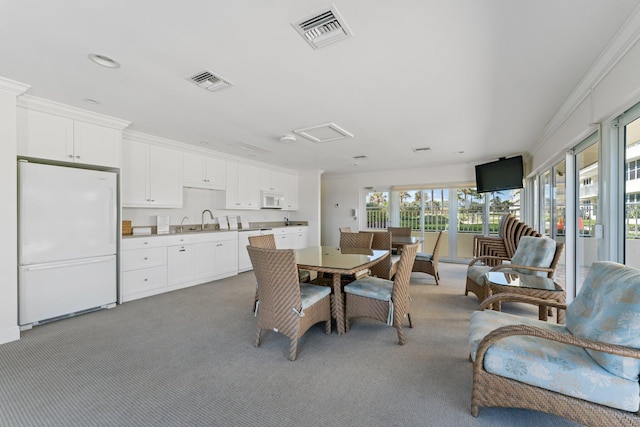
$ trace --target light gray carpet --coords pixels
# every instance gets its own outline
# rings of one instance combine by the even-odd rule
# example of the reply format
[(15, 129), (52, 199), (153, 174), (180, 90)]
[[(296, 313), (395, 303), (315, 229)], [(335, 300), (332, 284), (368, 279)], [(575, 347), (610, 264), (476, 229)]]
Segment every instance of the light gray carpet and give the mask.
[[(465, 265), (441, 264), (442, 283), (438, 287), (430, 276), (414, 272), (411, 287), (414, 327), (406, 330), (407, 344), (399, 347), (395, 330), (381, 323), (356, 319), (349, 334), (325, 336), (323, 324), (316, 325), (301, 339), (297, 362), (287, 361), (288, 340), (280, 334), (267, 332), (259, 349), (252, 346), (255, 322), (251, 312), (256, 280), (252, 272), (216, 282), (128, 303), (114, 308), (48, 324), (23, 332), (21, 340), (0, 346), (0, 426), (185, 425), (238, 426), (574, 426), (567, 420), (527, 410), (484, 408), (477, 419), (470, 415), (471, 368), (466, 344), (469, 316), (479, 303), (474, 296), (463, 297)], [(523, 313), (535, 316), (528, 308)]]

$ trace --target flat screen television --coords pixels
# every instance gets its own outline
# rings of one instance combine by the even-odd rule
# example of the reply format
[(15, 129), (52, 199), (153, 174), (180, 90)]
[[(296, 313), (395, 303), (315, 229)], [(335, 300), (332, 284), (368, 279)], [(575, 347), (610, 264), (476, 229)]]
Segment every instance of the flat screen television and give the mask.
[(496, 161), (475, 166), (477, 192), (481, 193), (498, 191), (522, 188), (524, 176), (523, 163), (522, 155), (509, 158), (504, 158)]

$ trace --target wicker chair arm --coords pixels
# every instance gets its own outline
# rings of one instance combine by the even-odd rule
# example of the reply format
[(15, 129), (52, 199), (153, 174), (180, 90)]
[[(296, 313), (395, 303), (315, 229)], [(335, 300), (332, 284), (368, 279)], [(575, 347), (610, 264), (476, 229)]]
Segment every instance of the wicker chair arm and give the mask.
[(554, 269), (550, 268), (539, 267), (527, 266), (512, 264), (501, 264), (495, 266), (490, 270), (493, 271), (497, 271), (505, 269), (523, 269), (528, 270), (534, 272), (539, 272), (537, 271), (550, 273), (554, 271)]
[(561, 333), (529, 325), (510, 325), (502, 327), (496, 329), (484, 337), (478, 347), (474, 364), (474, 370), (483, 368), (485, 355), (490, 346), (501, 339), (516, 335), (533, 336), (574, 346), (626, 357), (630, 357), (640, 359), (640, 349), (638, 349), (591, 340), (577, 337), (567, 333)]
[(566, 310), (567, 304), (558, 302), (553, 300), (539, 298), (520, 294), (508, 293), (499, 293), (485, 299), (480, 305), (480, 310), (483, 310), (489, 307), (496, 302), (519, 302), (534, 305), (551, 307)]
[(473, 258), (469, 264), (469, 266), (472, 266), (478, 262), (484, 262), (492, 260), (495, 261), (509, 261), (509, 258), (502, 257), (496, 256), (492, 256), (484, 255), (486, 256), (481, 256)]

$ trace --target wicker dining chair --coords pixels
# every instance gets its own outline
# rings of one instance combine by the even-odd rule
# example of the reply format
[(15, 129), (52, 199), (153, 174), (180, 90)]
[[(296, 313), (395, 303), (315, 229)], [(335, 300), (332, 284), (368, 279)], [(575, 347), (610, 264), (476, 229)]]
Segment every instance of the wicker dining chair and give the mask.
[(371, 277), (364, 277), (345, 286), (346, 302), (345, 326), (348, 332), (351, 325), (351, 319), (357, 317), (365, 317), (385, 322), (396, 329), (400, 346), (405, 344), (405, 339), (402, 327), (405, 317), (409, 320), (409, 327), (413, 327), (410, 314), (409, 284), (412, 267), (419, 243), (404, 246), (394, 281)]
[[(387, 230), (388, 231), (392, 233), (392, 239), (395, 235), (395, 237), (411, 237), (412, 229), (409, 227), (388, 227)], [(402, 245), (392, 245), (392, 250), (393, 248), (394, 253), (399, 253), (402, 249)]]
[(261, 342), (261, 336), (262, 330), (272, 330), (280, 333), (290, 338), (289, 360), (295, 360), (297, 356), (298, 341), (310, 327), (319, 322), (325, 322), (325, 330), (326, 334), (331, 334), (330, 288), (308, 284), (300, 284), (298, 280), (297, 265), (294, 250), (290, 249), (266, 249), (247, 246), (248, 251), (258, 283), (259, 301), (256, 308), (257, 327), (254, 345), (259, 346)]
[(437, 286), (439, 283), (440, 278), (439, 276), (438, 267), (439, 249), (444, 232), (440, 231), (431, 254), (423, 253), (417, 254), (412, 269), (413, 272), (422, 272), (434, 277)]
[(373, 237), (370, 233), (344, 232), (340, 233), (340, 247), (361, 248), (371, 249), (372, 245)]
[[(264, 235), (249, 236), (248, 238), (250, 246), (259, 248), (268, 249), (276, 249), (276, 242), (274, 234), (266, 234)], [(299, 270), (299, 283), (305, 283), (310, 281), (310, 272), (306, 270)], [(258, 299), (258, 284), (256, 284), (256, 290), (254, 299), (253, 310), (254, 312)]]
[[(391, 256), (386, 257), (370, 268), (370, 274), (375, 277), (384, 278), (382, 279), (392, 280), (397, 270), (398, 264), (400, 257), (399, 255), (390, 255)], [(372, 234), (372, 240), (371, 249), (378, 250), (386, 250), (391, 252), (391, 233), (387, 231), (361, 231), (360, 233)]]

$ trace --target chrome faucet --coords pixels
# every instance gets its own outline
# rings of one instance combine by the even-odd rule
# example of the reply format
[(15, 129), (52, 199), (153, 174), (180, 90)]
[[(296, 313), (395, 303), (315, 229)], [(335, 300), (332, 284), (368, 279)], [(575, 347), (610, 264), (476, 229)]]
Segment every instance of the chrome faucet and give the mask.
[(212, 221), (214, 218), (212, 213), (209, 209), (205, 209), (202, 213), (202, 220), (201, 229), (204, 230), (205, 228), (205, 213), (207, 213), (208, 212), (211, 219)]
[(188, 217), (186, 216), (184, 216), (180, 224), (177, 228), (177, 232), (180, 232), (180, 234), (183, 230), (183, 225), (184, 221), (188, 219)]

